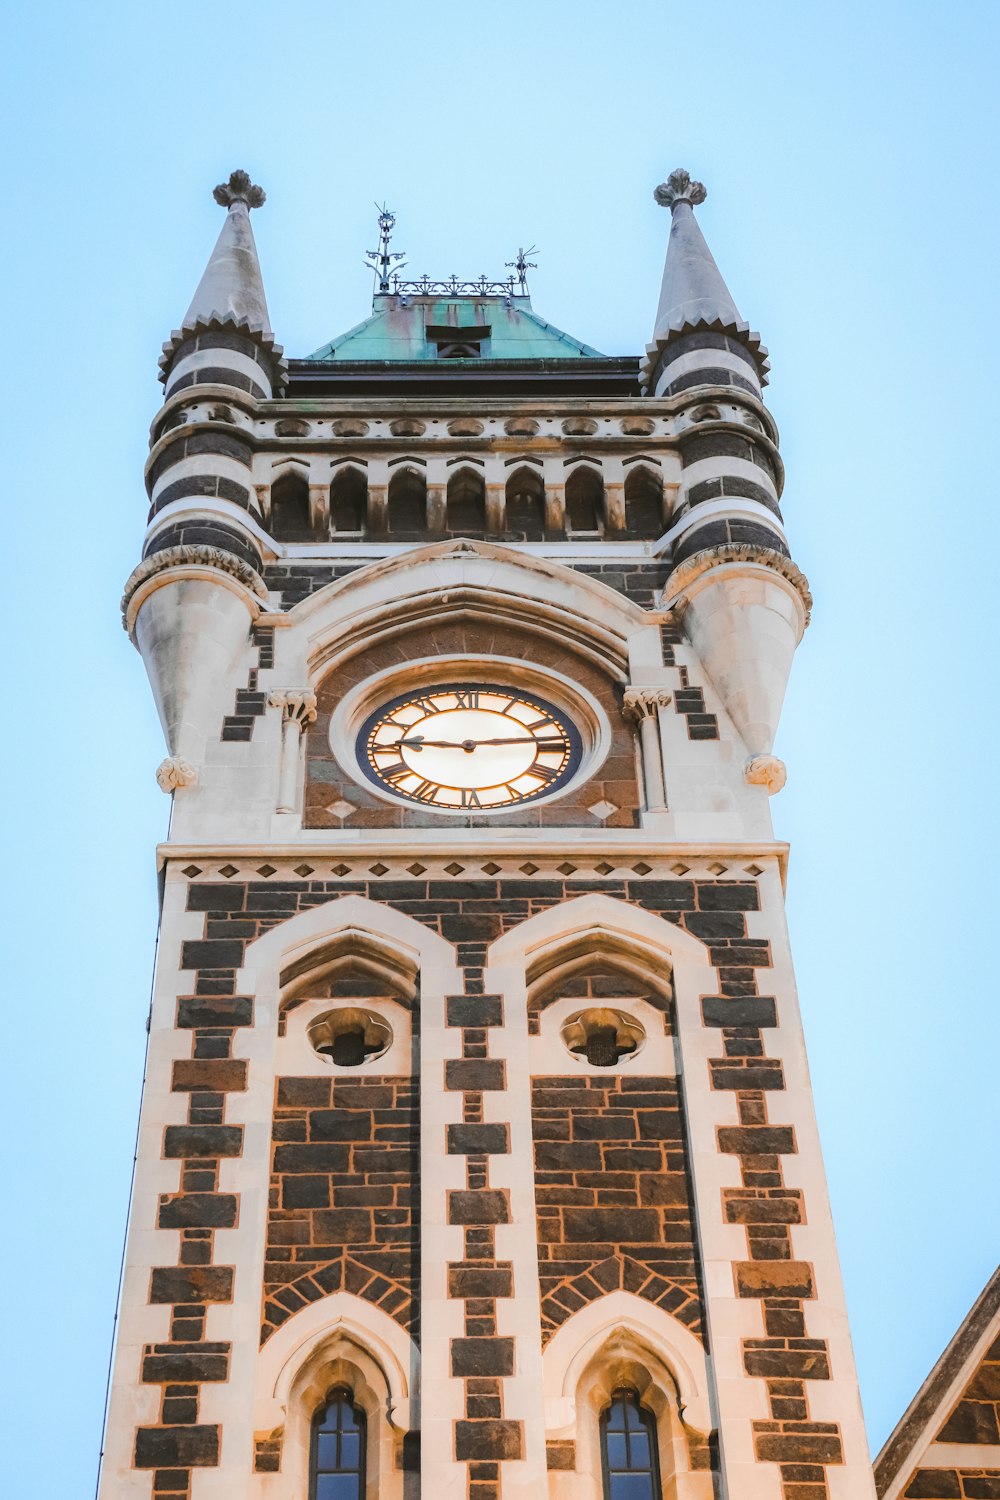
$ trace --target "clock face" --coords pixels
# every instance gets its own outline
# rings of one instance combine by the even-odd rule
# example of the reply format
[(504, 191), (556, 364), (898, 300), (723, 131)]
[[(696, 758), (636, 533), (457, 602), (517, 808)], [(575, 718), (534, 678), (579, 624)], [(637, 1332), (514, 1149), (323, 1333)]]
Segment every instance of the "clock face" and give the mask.
[(532, 694), (497, 685), (464, 683), (443, 685), (395, 698), (368, 717), (358, 738), (359, 759), (370, 778), (384, 788), (415, 803), (458, 811), (509, 807), (544, 796), (563, 786), (579, 764), (580, 736), (562, 711)]

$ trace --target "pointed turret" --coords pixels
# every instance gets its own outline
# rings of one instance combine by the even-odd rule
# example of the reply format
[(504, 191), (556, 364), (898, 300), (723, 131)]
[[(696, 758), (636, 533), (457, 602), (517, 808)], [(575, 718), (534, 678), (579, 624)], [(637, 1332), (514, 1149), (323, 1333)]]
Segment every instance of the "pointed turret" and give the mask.
[(249, 214), (251, 209), (262, 206), (267, 196), (245, 171), (237, 171), (214, 189), (215, 200), (229, 212), (183, 323), (164, 346), (159, 366), (168, 395), (187, 386), (208, 383), (234, 387), (265, 400), (281, 390), (286, 382), (286, 366), (271, 329), (258, 256)]
[(641, 374), (649, 395), (672, 398), (684, 474), (666, 536), (671, 566), (664, 602), (675, 610), (747, 749), (746, 780), (775, 791), (784, 783), (784, 768), (771, 752), (794, 652), (808, 619), (811, 602), (805, 578), (790, 560), (779, 502), (783, 473), (777, 447), (777, 431), (761, 397), (770, 362), (758, 336), (742, 318), (695, 218), (694, 207), (707, 197), (705, 187), (680, 168), (655, 190), (656, 202), (671, 210), (671, 227), (654, 333)]
[(249, 211), (265, 202), (265, 192), (240, 170), (213, 191), (216, 201), (228, 210), (225, 223), (183, 324), (164, 347), (161, 368), (166, 387), (165, 404), (154, 423), (146, 479), (151, 501), (143, 560), (128, 581), (123, 602), (123, 621), (144, 658), (170, 753), (158, 779), (166, 791), (195, 782), (217, 714), (219, 686), (234, 671), (267, 593), (262, 577), (265, 526), (253, 475), (258, 401), (271, 399), (284, 383), (285, 368), (271, 329)]

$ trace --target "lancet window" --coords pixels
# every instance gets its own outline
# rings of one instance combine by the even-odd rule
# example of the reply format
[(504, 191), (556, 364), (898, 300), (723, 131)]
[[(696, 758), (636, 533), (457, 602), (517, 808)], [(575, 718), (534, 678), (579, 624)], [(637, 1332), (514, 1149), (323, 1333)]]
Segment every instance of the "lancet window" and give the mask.
[(309, 1500), (362, 1500), (365, 1489), (366, 1418), (364, 1412), (354, 1404), (352, 1392), (346, 1387), (337, 1387), (330, 1391), (313, 1420), (311, 1447)]
[(604, 1500), (661, 1500), (655, 1416), (641, 1404), (637, 1393), (628, 1387), (613, 1391), (610, 1403), (602, 1412), (600, 1422)]

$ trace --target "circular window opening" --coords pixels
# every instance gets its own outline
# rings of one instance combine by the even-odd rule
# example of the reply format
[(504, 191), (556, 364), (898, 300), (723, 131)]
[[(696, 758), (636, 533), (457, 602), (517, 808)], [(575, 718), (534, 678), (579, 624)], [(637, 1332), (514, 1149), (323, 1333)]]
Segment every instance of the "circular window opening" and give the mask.
[(568, 1019), (561, 1028), (561, 1037), (568, 1050), (583, 1061), (594, 1067), (612, 1067), (640, 1050), (645, 1040), (645, 1030), (639, 1022), (623, 1012), (606, 1008), (581, 1011)]
[(380, 1056), (388, 1050), (393, 1038), (392, 1028), (382, 1017), (374, 1013), (354, 1008), (346, 1008), (326, 1013), (312, 1021), (307, 1028), (308, 1039), (316, 1053), (337, 1067), (357, 1067)]

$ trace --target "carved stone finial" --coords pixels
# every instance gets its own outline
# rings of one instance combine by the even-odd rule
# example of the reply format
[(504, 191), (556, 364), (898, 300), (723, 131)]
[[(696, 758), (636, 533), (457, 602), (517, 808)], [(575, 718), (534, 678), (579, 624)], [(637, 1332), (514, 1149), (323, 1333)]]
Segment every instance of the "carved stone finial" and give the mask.
[(685, 169), (675, 169), (666, 180), (654, 189), (654, 198), (659, 205), (673, 209), (676, 204), (684, 202), (694, 206), (703, 203), (707, 196), (707, 190), (702, 183), (693, 180)]
[(227, 209), (237, 202), (244, 202), (248, 209), (259, 208), (266, 200), (265, 191), (260, 187), (252, 183), (249, 174), (241, 169), (232, 173), (227, 183), (217, 185), (212, 192), (216, 202)]
[(758, 755), (748, 760), (744, 769), (745, 780), (750, 784), (765, 786), (769, 795), (773, 795), (781, 790), (786, 783), (787, 771), (784, 762), (774, 755)]
[(172, 756), (164, 759), (157, 768), (156, 775), (157, 782), (162, 791), (169, 793), (193, 784), (197, 781), (197, 771), (189, 762), (180, 757)]

